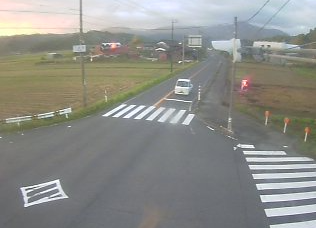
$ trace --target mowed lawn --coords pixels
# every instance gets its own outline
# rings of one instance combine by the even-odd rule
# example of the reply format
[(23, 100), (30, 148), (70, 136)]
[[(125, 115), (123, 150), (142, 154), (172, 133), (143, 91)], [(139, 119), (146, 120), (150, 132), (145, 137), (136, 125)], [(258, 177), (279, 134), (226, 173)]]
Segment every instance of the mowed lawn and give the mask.
[[(26, 115), (33, 115), (46, 112), (53, 111), (69, 107), (76, 109), (83, 106), (83, 94), (82, 77), (80, 63), (72, 62), (71, 60), (54, 62), (41, 61), (40, 55), (18, 56), (3, 58), (0, 59), (0, 119)], [(149, 81), (158, 77), (166, 75), (170, 72), (170, 63), (126, 61), (121, 62), (117, 60), (113, 61), (95, 63), (89, 62), (85, 64), (85, 72), (87, 84), (88, 105), (104, 99), (106, 90), (108, 98), (120, 93), (128, 90), (136, 86)], [(175, 65), (175, 68), (181, 66)]]

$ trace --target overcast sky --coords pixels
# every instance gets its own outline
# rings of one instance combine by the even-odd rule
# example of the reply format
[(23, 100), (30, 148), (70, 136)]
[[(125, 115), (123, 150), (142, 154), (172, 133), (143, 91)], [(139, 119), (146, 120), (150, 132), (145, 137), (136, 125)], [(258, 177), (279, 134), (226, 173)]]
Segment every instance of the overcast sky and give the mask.
[[(234, 15), (238, 17), (238, 21), (246, 21), (254, 15), (264, 5), (263, 9), (249, 22), (256, 25), (262, 26), (271, 20), (265, 27), (279, 29), (292, 35), (296, 35), (302, 33), (307, 33), (316, 27), (316, 0), (214, 0), (82, 0), (83, 4), (83, 21), (84, 31), (93, 30), (99, 30), (111, 27), (125, 27), (149, 29), (167, 26), (171, 26), (171, 21), (176, 20), (175, 27), (196, 26), (205, 26), (223, 24), (233, 24)], [(1, 0), (0, 17), (0, 35), (26, 34), (43, 33), (71, 33), (79, 31), (79, 0)], [(281, 10), (276, 16), (275, 14), (281, 9)]]

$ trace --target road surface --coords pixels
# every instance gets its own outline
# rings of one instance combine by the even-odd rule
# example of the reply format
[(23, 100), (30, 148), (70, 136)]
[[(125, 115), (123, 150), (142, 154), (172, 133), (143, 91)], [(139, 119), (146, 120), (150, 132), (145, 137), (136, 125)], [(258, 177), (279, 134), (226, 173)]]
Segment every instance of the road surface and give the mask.
[[(214, 55), (197, 66), (143, 93), (138, 96), (101, 113), (83, 119), (62, 124), (9, 135), (0, 135), (0, 203), (1, 207), (0, 227), (9, 228), (38, 228), (42, 227), (53, 228), (98, 228), (105, 227), (128, 228), (186, 228), (201, 227), (265, 228), (272, 224), (281, 224), (287, 222), (277, 217), (281, 215), (263, 203), (254, 174), (260, 174), (260, 167), (256, 166), (259, 162), (251, 159), (252, 155), (246, 154), (256, 150), (256, 145), (246, 144), (207, 124), (196, 111), (198, 106), (195, 102), (197, 98), (199, 87), (204, 89), (222, 76), (216, 73), (228, 66), (224, 59), (218, 55)], [(178, 77), (191, 78), (194, 85), (193, 93), (188, 96), (176, 96), (171, 92)], [(258, 185), (262, 188), (268, 188), (272, 185)], [(314, 164), (310, 161), (298, 161), (307, 163)]]

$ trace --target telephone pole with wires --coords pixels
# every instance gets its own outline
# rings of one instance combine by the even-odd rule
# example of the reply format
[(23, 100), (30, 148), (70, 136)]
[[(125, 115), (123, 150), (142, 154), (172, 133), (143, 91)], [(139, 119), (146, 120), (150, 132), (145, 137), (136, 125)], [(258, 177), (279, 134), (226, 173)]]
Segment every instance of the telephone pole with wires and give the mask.
[(170, 71), (172, 74), (173, 70), (173, 60), (174, 44), (174, 23), (178, 22), (177, 21), (173, 19), (171, 22), (171, 44), (169, 48), (170, 62)]
[[(81, 70), (82, 77), (83, 93), (83, 106), (86, 107), (87, 105), (87, 84), (85, 74), (84, 54), (83, 52), (80, 52), (80, 56)], [(83, 25), (82, 4), (82, 0), (80, 0), (80, 33), (79, 37), (80, 41), (80, 45), (84, 45), (83, 30)]]
[(227, 130), (232, 133), (233, 131), (232, 127), (232, 123), (233, 119), (232, 118), (232, 114), (234, 99), (234, 86), (236, 70), (237, 48), (236, 44), (237, 34), (237, 17), (235, 17), (234, 20), (234, 34), (233, 45), (233, 49), (232, 68), (231, 84), (230, 93), (230, 98), (228, 116), (228, 121)]

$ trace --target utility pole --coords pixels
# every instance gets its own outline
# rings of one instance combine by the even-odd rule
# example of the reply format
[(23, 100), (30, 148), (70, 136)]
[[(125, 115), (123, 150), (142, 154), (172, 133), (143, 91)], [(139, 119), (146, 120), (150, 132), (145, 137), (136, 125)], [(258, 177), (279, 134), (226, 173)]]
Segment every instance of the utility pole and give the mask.
[[(85, 74), (84, 56), (84, 53), (82, 52), (80, 52), (80, 56), (81, 70), (82, 79), (83, 91), (83, 104), (85, 108), (87, 105), (87, 84)], [(80, 39), (80, 45), (84, 45), (83, 32), (83, 28), (82, 11), (82, 0), (80, 0)]]
[(173, 70), (173, 59), (174, 43), (174, 23), (176, 23), (176, 20), (172, 20), (171, 25), (172, 23), (171, 34), (171, 46), (169, 47), (170, 59), (170, 71), (172, 74)]
[(185, 53), (185, 35), (183, 36), (182, 51), (182, 64), (184, 67)]
[(228, 124), (227, 128), (229, 132), (233, 132), (232, 127), (232, 112), (234, 100), (234, 85), (236, 70), (236, 61), (237, 55), (236, 57), (237, 51), (236, 43), (237, 35), (237, 17), (235, 17), (234, 20), (234, 34), (233, 45), (233, 49), (232, 68), (231, 84), (230, 95), (229, 111), (228, 116)]

